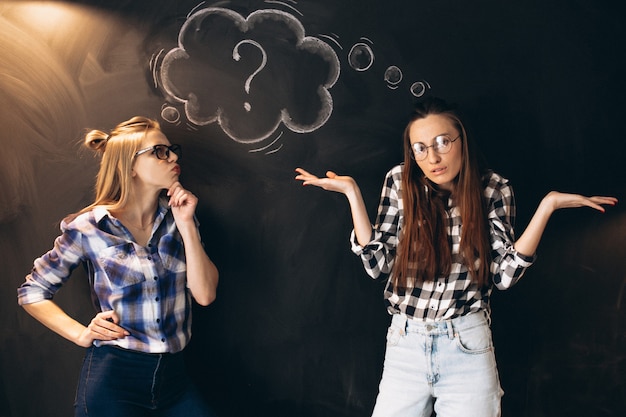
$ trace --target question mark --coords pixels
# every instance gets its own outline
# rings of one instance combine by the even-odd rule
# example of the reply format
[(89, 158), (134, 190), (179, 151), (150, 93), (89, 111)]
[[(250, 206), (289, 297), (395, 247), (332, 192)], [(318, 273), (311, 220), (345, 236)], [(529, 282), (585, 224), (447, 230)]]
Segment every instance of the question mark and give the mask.
[[(247, 39), (249, 40), (243, 40), (236, 44), (233, 50), (233, 60), (240, 61), (241, 57), (238, 51), (240, 44), (247, 43), (256, 46), (261, 51), (262, 55), (262, 61), (260, 66), (247, 78), (245, 83), (244, 88), (247, 94), (249, 94), (250, 86), (252, 79), (263, 69), (267, 62), (267, 57), (266, 53), (260, 44), (255, 41)], [(249, 112), (251, 109), (251, 104), (245, 101), (244, 106), (245, 110)]]

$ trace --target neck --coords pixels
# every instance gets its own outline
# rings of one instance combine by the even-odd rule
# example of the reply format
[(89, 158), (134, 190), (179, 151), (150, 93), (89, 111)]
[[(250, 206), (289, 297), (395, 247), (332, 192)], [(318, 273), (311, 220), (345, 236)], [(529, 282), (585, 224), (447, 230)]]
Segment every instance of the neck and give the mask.
[(123, 207), (115, 212), (114, 215), (119, 218), (124, 222), (129, 224), (134, 227), (141, 230), (149, 228), (153, 224), (158, 204), (158, 196), (154, 196), (156, 197), (139, 199), (135, 197), (131, 198), (129, 202)]

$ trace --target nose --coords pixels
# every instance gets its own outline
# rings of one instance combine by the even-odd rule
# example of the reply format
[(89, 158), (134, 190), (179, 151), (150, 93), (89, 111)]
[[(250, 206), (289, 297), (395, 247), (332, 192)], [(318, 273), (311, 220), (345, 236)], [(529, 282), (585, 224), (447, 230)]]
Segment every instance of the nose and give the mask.
[(176, 162), (178, 160), (178, 156), (175, 152), (171, 151), (170, 150), (168, 161), (171, 162)]
[(434, 147), (430, 147), (427, 149), (428, 155), (427, 153), (427, 158), (430, 163), (437, 163), (441, 161), (441, 157), (439, 153), (436, 151)]

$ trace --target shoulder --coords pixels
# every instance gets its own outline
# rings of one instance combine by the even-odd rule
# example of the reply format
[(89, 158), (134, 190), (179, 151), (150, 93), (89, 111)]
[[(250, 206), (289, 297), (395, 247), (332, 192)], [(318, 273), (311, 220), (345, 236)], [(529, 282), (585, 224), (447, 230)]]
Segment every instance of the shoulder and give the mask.
[[(107, 214), (106, 210), (102, 208), (97, 207), (86, 212), (84, 212), (74, 217), (68, 217), (61, 222), (61, 232), (83, 232), (97, 227), (98, 222)], [(99, 209), (103, 211), (99, 214)]]
[(482, 184), (485, 191), (485, 195), (488, 196), (495, 193), (504, 193), (508, 194), (512, 193), (512, 188), (510, 184), (509, 185), (509, 180), (497, 173), (491, 170), (487, 170), (482, 176)]
[(511, 206), (514, 205), (514, 195), (512, 186), (509, 184), (509, 180), (493, 171), (490, 170), (485, 172), (482, 178), (484, 192), (484, 196), (487, 201), (487, 205), (491, 207)]
[(394, 176), (401, 176), (404, 169), (404, 163), (401, 163), (391, 168), (387, 173), (387, 177)]
[(393, 184), (393, 183), (400, 184), (402, 179), (402, 174), (404, 169), (404, 165), (403, 163), (395, 166), (388, 171), (385, 177), (385, 184), (389, 186)]

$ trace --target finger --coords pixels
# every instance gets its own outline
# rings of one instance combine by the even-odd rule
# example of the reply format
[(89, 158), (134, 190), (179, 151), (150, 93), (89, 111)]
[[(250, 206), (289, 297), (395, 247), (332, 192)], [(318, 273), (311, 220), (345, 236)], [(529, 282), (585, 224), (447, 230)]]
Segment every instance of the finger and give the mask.
[(602, 206), (589, 201), (589, 202), (584, 205), (588, 207), (589, 207), (601, 212), (605, 212), (605, 208)]
[(130, 333), (123, 329), (117, 330), (113, 329), (109, 329), (102, 327), (93, 327), (95, 328), (90, 328), (93, 338), (101, 340), (111, 340), (120, 339), (130, 335)]
[(182, 206), (186, 206), (195, 207), (197, 203), (198, 200), (196, 196), (192, 193), (188, 191), (184, 191), (180, 196), (178, 196), (177, 202), (179, 207)]
[(598, 201), (594, 199), (586, 199), (584, 203), (584, 205), (602, 212), (605, 212), (605, 208), (600, 204), (609, 204), (604, 202)]
[(180, 182), (176, 181), (178, 182), (173, 183), (168, 190), (167, 195), (167, 196), (171, 197), (175, 195), (175, 194), (179, 192), (179, 190), (184, 190), (184, 189), (180, 183)]
[(310, 178), (317, 178), (316, 176), (312, 174), (307, 171), (301, 169), (297, 169), (299, 170), (295, 170), (300, 174), (295, 177), (298, 178), (305, 179)]
[(104, 311), (97, 314), (95, 318), (101, 318), (108, 321), (113, 323), (117, 323), (119, 322), (119, 318), (117, 314), (116, 314), (114, 310), (107, 310), (109, 311)]
[[(113, 335), (117, 336), (114, 338), (122, 337), (125, 335), (131, 335), (128, 331), (119, 325), (119, 317), (113, 309), (108, 311), (99, 313), (92, 321), (97, 330), (104, 329), (105, 334)], [(103, 331), (98, 332), (103, 334)]]
[(298, 180), (299, 180), (303, 181), (303, 185), (306, 185), (312, 182), (321, 180), (317, 177), (312, 175), (299, 175), (295, 178)]
[(617, 199), (610, 197), (605, 197), (596, 196), (590, 197), (585, 199), (585, 205), (592, 208), (604, 213), (606, 210), (602, 205), (608, 205), (613, 206), (617, 203)]
[(179, 188), (174, 191), (174, 192), (170, 198), (170, 206), (179, 206), (180, 202), (183, 197), (183, 193), (185, 193)]
[(596, 196), (590, 198), (590, 200), (594, 202), (595, 203), (599, 204), (616, 205), (618, 200), (614, 197)]
[(172, 194), (170, 198), (170, 206), (179, 206), (183, 204), (188, 198), (189, 192), (181, 187), (178, 187)]
[(327, 171), (326, 174), (327, 177), (333, 179), (337, 177), (337, 174), (335, 172), (331, 171)]
[(118, 334), (113, 330), (107, 328), (106, 325), (99, 325), (98, 320), (108, 323), (108, 321), (104, 319), (95, 317), (92, 321), (87, 328), (90, 334), (93, 339), (104, 340), (113, 340), (124, 336), (120, 333)]

